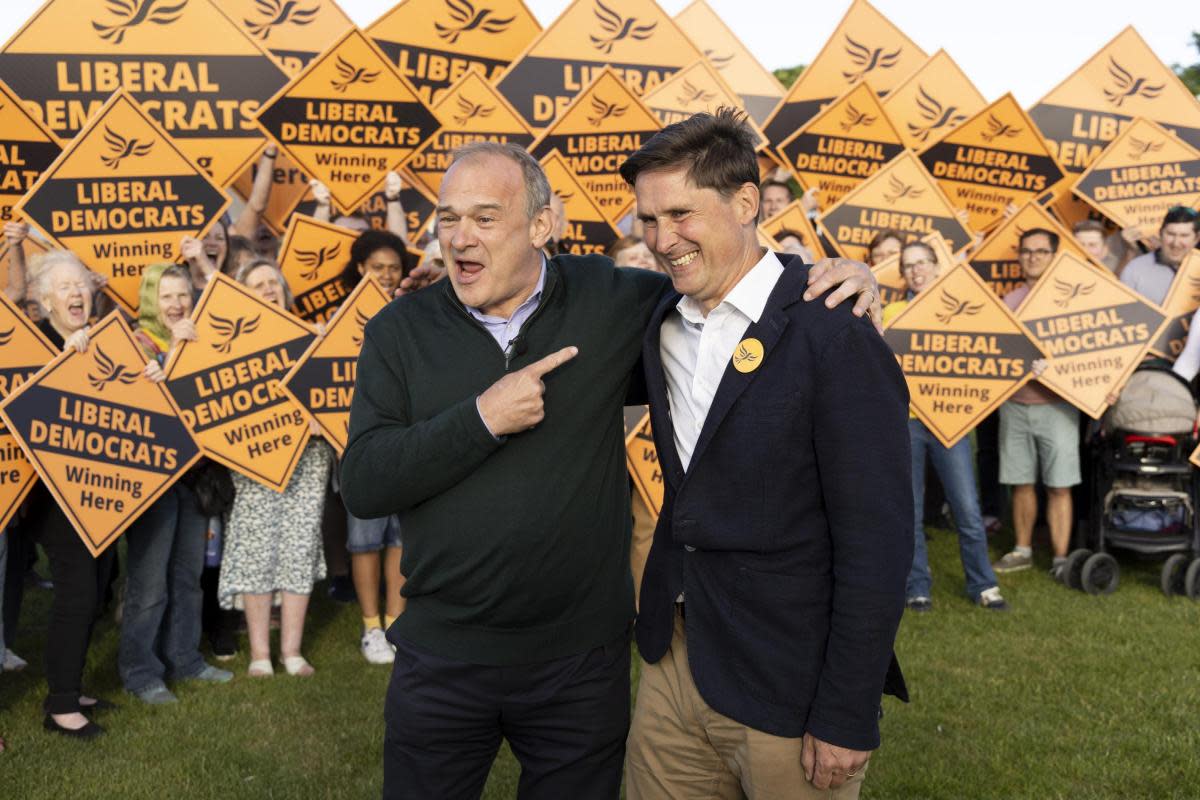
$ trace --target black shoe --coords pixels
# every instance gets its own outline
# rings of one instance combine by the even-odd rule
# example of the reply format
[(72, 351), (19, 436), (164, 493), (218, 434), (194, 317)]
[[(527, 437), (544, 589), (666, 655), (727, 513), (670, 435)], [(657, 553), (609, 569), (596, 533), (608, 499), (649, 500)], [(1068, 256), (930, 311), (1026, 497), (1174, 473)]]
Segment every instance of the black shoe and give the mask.
[(94, 738), (104, 733), (104, 729), (97, 724), (91, 721), (81, 728), (77, 729), (72, 729), (66, 728), (60, 725), (53, 719), (52, 715), (48, 714), (44, 717), (43, 727), (46, 731), (56, 733), (73, 738), (88, 739)]
[(906, 599), (906, 608), (914, 612), (923, 613), (932, 611), (932, 602), (930, 598), (922, 596)]
[(347, 604), (357, 602), (357, 595), (352, 582), (349, 576), (335, 576), (330, 579), (327, 590), (328, 596), (336, 602)]
[(216, 660), (221, 661), (227, 661), (237, 656), (238, 652), (237, 639), (235, 634), (230, 630), (221, 629), (214, 632), (210, 635), (210, 643), (213, 654)]
[(102, 698), (95, 698), (95, 702), (87, 705), (80, 703), (82, 713), (87, 714), (97, 711), (110, 711), (119, 709), (119, 705)]

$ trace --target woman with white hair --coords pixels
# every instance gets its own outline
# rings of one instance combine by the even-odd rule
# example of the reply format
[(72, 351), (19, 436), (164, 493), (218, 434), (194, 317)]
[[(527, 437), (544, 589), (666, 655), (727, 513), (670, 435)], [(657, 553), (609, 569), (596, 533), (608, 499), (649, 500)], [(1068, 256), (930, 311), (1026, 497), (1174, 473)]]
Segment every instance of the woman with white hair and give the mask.
[[(44, 485), (39, 483), (31, 497), (27, 528), (41, 544), (49, 560), (54, 592), (46, 638), (45, 667), (48, 692), (44, 705), (44, 728), (49, 731), (77, 738), (91, 738), (103, 733), (103, 729), (85, 715), (112, 704), (82, 694), (82, 681), (93, 623), (103, 599), (115, 553), (112, 547), (94, 559)], [(72, 252), (55, 249), (34, 260), (32, 291), (45, 316), (37, 327), (59, 348), (86, 352), (89, 344), (88, 323), (92, 313), (94, 277)]]

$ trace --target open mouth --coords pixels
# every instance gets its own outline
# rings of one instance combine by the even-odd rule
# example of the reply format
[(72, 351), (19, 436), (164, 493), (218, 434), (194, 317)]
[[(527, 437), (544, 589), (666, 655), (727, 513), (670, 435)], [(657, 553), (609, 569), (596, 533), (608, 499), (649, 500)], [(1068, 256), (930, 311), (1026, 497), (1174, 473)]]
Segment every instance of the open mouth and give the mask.
[(456, 259), (455, 263), (458, 269), (460, 283), (468, 284), (477, 280), (479, 276), (486, 267), (480, 262), (467, 260), (460, 260)]

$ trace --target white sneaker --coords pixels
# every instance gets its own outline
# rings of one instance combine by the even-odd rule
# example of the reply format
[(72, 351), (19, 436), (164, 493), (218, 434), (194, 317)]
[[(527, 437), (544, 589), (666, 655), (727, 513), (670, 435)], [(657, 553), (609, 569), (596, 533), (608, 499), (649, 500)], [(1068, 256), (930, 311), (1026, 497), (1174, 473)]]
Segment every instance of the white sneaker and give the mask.
[(3, 652), (2, 667), (3, 671), (10, 672), (20, 671), (24, 669), (28, 666), (27, 662), (16, 654), (11, 649), (5, 648)]
[(372, 628), (365, 633), (361, 640), (361, 649), (364, 656), (369, 663), (376, 664), (390, 664), (394, 662), (395, 653), (386, 638), (384, 631), (380, 628)]

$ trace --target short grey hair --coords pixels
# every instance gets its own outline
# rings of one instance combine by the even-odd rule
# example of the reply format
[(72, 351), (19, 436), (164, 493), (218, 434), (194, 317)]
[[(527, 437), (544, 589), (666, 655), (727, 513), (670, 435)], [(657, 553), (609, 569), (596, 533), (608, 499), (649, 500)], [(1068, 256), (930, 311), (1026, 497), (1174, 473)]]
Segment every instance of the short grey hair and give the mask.
[(550, 206), (551, 189), (545, 173), (538, 161), (524, 148), (515, 144), (490, 141), (481, 141), (465, 145), (454, 150), (451, 166), (467, 159), (483, 156), (498, 156), (507, 158), (516, 163), (522, 170), (525, 189), (525, 208), (528, 218), (532, 220), (544, 208)]
[(275, 272), (282, 287), (283, 293), (284, 309), (291, 309), (294, 304), (295, 299), (285, 276), (276, 262), (268, 258), (260, 257), (249, 261), (237, 269), (234, 278), (238, 284), (245, 285), (251, 273), (261, 267), (269, 267)]
[[(52, 292), (51, 277), (57, 267), (67, 265), (77, 268), (87, 277), (90, 271), (74, 252), (62, 249), (53, 249), (32, 258), (29, 266), (30, 282), (29, 288), (34, 300), (36, 299), (44, 314), (48, 315), (50, 311), (48, 300)], [(89, 278), (86, 282), (88, 292), (94, 295), (93, 286)]]

